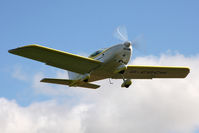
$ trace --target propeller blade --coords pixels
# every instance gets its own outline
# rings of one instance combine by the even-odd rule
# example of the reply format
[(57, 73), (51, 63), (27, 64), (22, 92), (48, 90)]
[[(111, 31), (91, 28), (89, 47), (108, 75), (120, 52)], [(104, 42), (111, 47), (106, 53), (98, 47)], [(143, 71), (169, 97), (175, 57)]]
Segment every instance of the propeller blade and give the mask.
[(115, 37), (122, 41), (128, 41), (128, 35), (127, 30), (125, 26), (118, 26), (115, 31), (114, 34)]
[(136, 37), (132, 42), (132, 47), (133, 47), (138, 50), (144, 52), (146, 52), (146, 43), (144, 39), (144, 36), (142, 35), (140, 35)]
[(144, 36), (142, 35), (137, 36), (133, 41), (129, 41), (128, 39), (128, 35), (127, 30), (125, 26), (118, 26), (114, 32), (114, 37), (115, 37), (120, 40), (124, 42), (123, 43), (127, 42), (131, 42), (133, 48), (134, 48), (140, 51), (145, 52), (146, 52), (146, 44), (144, 40)]

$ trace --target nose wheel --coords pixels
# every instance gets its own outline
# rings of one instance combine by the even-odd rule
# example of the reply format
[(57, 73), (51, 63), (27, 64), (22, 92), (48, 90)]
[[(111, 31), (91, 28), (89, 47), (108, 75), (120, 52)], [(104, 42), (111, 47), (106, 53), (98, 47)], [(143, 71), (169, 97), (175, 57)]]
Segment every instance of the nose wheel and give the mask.
[(123, 75), (124, 74), (121, 74), (123, 81), (122, 85), (120, 86), (123, 87), (128, 88), (132, 83), (133, 82), (129, 79), (125, 79)]

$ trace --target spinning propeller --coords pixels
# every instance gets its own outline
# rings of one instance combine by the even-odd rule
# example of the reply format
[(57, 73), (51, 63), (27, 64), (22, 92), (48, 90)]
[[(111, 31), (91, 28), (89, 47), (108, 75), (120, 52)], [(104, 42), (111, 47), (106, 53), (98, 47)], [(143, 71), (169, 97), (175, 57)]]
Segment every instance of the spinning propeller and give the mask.
[(115, 31), (114, 34), (115, 37), (120, 40), (123, 41), (124, 45), (130, 45), (128, 46), (132, 45), (133, 48), (143, 51), (144, 50), (145, 52), (144, 47), (143, 36), (141, 35), (136, 37), (134, 40), (130, 41), (129, 41), (128, 37), (128, 33), (126, 27), (124, 26), (118, 26)]

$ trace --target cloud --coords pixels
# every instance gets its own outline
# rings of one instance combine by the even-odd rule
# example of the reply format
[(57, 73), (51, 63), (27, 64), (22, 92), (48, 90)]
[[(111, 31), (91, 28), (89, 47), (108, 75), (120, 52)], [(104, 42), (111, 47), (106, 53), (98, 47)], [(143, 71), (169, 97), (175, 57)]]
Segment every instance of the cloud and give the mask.
[[(188, 66), (191, 68), (191, 72), (186, 79), (171, 79), (149, 80), (135, 80), (132, 86), (128, 89), (123, 89), (119, 88), (120, 84), (117, 80), (111, 88), (107, 88), (105, 83), (101, 89), (106, 93), (101, 94), (104, 96), (99, 96), (97, 101), (95, 104), (96, 107), (89, 110), (89, 115), (86, 120), (87, 132), (92, 133), (90, 132), (98, 131), (99, 133), (104, 132), (127, 133), (127, 132), (146, 133), (192, 133), (199, 125), (199, 85), (198, 81), (199, 77), (199, 71), (197, 67), (199, 66), (199, 56), (191, 57), (185, 57), (179, 54), (175, 55), (164, 55), (164, 54), (159, 57), (150, 56), (146, 57), (140, 57), (135, 59), (131, 64), (154, 65), (169, 65)], [(94, 122), (91, 124), (89, 123)]]
[[(119, 88), (123, 80), (113, 80), (114, 84), (112, 85), (106, 80), (98, 82), (103, 86), (97, 90), (77, 88), (67, 88), (56, 86), (46, 85), (48, 86), (40, 86), (41, 84), (36, 80), (43, 77), (41, 73), (36, 74), (34, 78), (34, 88), (37, 89), (37, 93), (39, 93), (52, 96), (52, 101), (33, 103), (26, 107), (21, 107), (14, 101), (10, 101), (3, 98), (0, 99), (0, 132), (10, 133), (13, 132), (28, 132), (32, 133), (59, 132), (94, 133), (110, 132), (119, 133), (127, 133), (131, 132), (142, 133), (193, 133), (199, 126), (199, 81), (198, 83), (199, 75), (199, 56), (186, 57), (180, 54), (173, 55), (166, 53), (168, 54), (163, 54), (159, 57), (151, 56), (135, 58), (130, 64), (145, 65), (159, 65), (190, 66), (191, 71), (186, 79), (166, 79), (144, 80), (134, 80), (132, 86), (127, 89), (125, 88)], [(65, 102), (59, 103), (58, 101), (58, 97), (53, 97), (55, 92), (57, 96), (62, 95), (75, 97), (73, 98), (67, 98)]]
[(3, 133), (35, 133), (67, 133), (65, 132), (74, 133), (82, 133), (84, 130), (81, 123), (82, 115), (90, 108), (88, 107), (90, 106), (81, 104), (74, 107), (70, 108), (64, 105), (59, 105), (54, 101), (49, 101), (38, 103), (34, 103), (28, 107), (21, 107), (17, 105), (15, 101), (9, 101), (1, 97), (0, 102), (0, 132)]
[(12, 77), (13, 77), (19, 80), (26, 81), (27, 81), (27, 77), (26, 73), (22, 71), (22, 67), (18, 65), (19, 66), (15, 66), (14, 69), (13, 74), (12, 72)]

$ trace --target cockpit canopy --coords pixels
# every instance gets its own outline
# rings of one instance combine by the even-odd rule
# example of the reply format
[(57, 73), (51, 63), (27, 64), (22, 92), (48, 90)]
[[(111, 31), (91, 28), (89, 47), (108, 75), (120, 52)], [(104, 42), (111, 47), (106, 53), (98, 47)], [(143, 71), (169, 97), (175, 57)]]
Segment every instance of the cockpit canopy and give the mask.
[(91, 58), (92, 58), (98, 55), (104, 51), (104, 49), (101, 49), (93, 53), (88, 57)]

